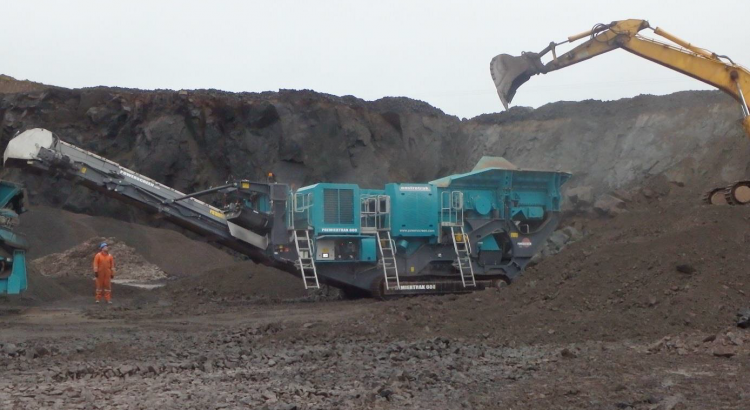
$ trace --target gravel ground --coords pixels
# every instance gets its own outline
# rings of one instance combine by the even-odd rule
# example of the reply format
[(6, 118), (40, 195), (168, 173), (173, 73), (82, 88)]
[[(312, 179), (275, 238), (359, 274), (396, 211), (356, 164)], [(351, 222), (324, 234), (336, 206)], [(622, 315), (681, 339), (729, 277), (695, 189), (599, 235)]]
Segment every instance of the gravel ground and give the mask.
[(386, 326), (368, 327), (361, 318), (380, 313), (389, 302), (345, 301), (248, 304), (223, 312), (195, 315), (188, 309), (181, 315), (166, 307), (128, 308), (128, 300), (111, 307), (66, 309), (33, 308), (0, 316), (4, 326), (0, 360), (0, 407), (11, 409), (69, 408), (74, 409), (241, 409), (419, 408), (440, 409), (471, 408), (583, 408), (626, 409), (745, 408), (750, 395), (742, 386), (749, 375), (750, 332), (730, 327), (716, 333), (687, 332), (649, 341), (635, 341), (523, 344), (509, 340), (499, 341), (484, 334), (448, 335), (421, 329), (412, 336)]

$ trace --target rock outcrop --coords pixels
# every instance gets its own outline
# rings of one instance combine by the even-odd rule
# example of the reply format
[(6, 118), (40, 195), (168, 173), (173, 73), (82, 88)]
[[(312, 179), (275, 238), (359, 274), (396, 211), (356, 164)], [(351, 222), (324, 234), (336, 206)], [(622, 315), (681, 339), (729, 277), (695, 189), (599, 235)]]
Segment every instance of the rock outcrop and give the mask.
[[(503, 156), (522, 168), (567, 170), (575, 174), (567, 186), (576, 206), (589, 208), (602, 195), (657, 175), (677, 186), (709, 187), (750, 175), (747, 160), (750, 149), (737, 122), (736, 102), (718, 92), (684, 92), (662, 97), (644, 96), (610, 102), (591, 101), (553, 103), (537, 109), (519, 108), (462, 121), (422, 102), (400, 97), (366, 101), (351, 96), (339, 97), (308, 91), (289, 91), (235, 94), (211, 90), (187, 91), (145, 91), (109, 88), (76, 89), (48, 88), (42, 90), (0, 95), (0, 146), (5, 145), (16, 132), (33, 127), (49, 128), (65, 140), (102, 155), (185, 192), (220, 184), (233, 176), (260, 180), (266, 172), (273, 171), (279, 179), (297, 187), (321, 181), (354, 182), (366, 187), (376, 187), (391, 181), (428, 181), (451, 173), (468, 171), (482, 155)], [(42, 179), (6, 170), (4, 177), (24, 182), (29, 188), (33, 202), (81, 212), (133, 220), (138, 213), (126, 206), (64, 181)]]
[[(48, 128), (65, 140), (97, 153), (182, 191), (191, 191), (222, 183), (233, 176), (259, 180), (270, 170), (280, 179), (297, 187), (321, 181), (356, 182), (367, 187), (380, 186), (387, 181), (426, 181), (449, 173), (469, 163), (459, 120), (424, 103), (403, 98), (389, 98), (370, 103), (351, 97), (337, 97), (306, 91), (283, 91), (278, 93), (234, 94), (211, 91), (185, 92), (150, 92), (98, 88), (79, 90), (51, 89), (38, 92), (10, 94), (0, 96), (0, 120), (2, 146), (18, 131), (35, 127)], [(132, 211), (123, 206), (62, 181), (49, 190), (51, 180), (30, 177), (12, 170), (10, 178), (26, 183), (36, 203), (64, 207), (73, 211), (108, 215), (123, 218)]]
[(708, 91), (704, 92), (682, 92), (664, 96), (641, 96), (609, 102), (593, 101), (552, 103), (535, 110), (514, 107), (506, 113), (478, 116), (461, 128), (475, 142), (469, 161), (487, 154), (506, 157), (519, 167), (543, 169), (547, 168), (567, 170), (574, 174), (567, 186), (568, 190), (577, 186), (591, 186), (595, 197), (633, 184), (658, 175), (663, 175), (671, 182), (679, 186), (691, 185), (700, 187), (729, 182), (750, 175), (747, 159), (750, 154), (750, 147), (738, 122), (740, 117), (736, 102), (719, 92)]

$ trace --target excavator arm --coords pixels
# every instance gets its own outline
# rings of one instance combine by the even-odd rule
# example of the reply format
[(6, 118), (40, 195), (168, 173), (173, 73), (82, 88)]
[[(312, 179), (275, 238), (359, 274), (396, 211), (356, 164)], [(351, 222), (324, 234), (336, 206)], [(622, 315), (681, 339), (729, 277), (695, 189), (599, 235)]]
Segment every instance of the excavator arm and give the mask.
[[(678, 45), (672, 45), (644, 37), (638, 34), (643, 30), (652, 28), (646, 20), (621, 20), (605, 25), (600, 23), (590, 30), (570, 37), (560, 43), (551, 43), (539, 53), (525, 52), (519, 57), (502, 54), (492, 59), (490, 69), (499, 96), (506, 110), (513, 98), (517, 89), (534, 75), (544, 74), (564, 68), (619, 48), (694, 78), (717, 88), (732, 96), (740, 104), (743, 115), (741, 122), (746, 134), (750, 138), (750, 111), (747, 104), (750, 94), (750, 72), (727, 57), (697, 47), (657, 27), (652, 32)], [(556, 46), (567, 43), (571, 43), (589, 36), (588, 40), (560, 56), (556, 55)], [(554, 58), (545, 64), (540, 59), (551, 51)]]

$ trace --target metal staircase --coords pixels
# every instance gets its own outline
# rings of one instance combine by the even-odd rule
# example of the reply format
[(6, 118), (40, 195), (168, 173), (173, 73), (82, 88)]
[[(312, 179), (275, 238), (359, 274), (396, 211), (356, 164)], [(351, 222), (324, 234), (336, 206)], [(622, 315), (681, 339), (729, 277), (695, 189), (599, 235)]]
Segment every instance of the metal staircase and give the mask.
[(300, 270), (305, 288), (306, 289), (320, 289), (315, 262), (314, 243), (310, 238), (308, 229), (294, 229), (294, 239), (298, 258), (297, 265)]
[(390, 197), (387, 195), (362, 195), (360, 198), (360, 220), (361, 232), (364, 234), (374, 234), (376, 238), (379, 255), (379, 263), (382, 267), (385, 281), (385, 290), (397, 289), (401, 286), (396, 258), (396, 247), (390, 233), (391, 226), (390, 213)]
[(396, 256), (395, 243), (391, 238), (390, 231), (386, 230), (385, 233), (385, 238), (381, 238), (381, 231), (376, 231), (378, 247), (380, 254), (380, 262), (383, 268), (385, 283), (386, 290), (394, 289), (398, 289), (400, 285)]
[(457, 265), (459, 269), (463, 285), (465, 287), (469, 286), (476, 287), (476, 283), (470, 257), (471, 249), (469, 241), (464, 231), (463, 226), (451, 226), (451, 235), (454, 247), (457, 257)]

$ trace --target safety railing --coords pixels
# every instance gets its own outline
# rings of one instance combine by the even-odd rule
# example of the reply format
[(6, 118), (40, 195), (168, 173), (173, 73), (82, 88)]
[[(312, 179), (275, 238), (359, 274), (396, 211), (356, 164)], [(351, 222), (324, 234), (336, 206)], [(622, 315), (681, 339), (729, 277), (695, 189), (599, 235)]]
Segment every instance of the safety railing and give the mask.
[(363, 232), (373, 232), (385, 230), (390, 230), (391, 222), (390, 196), (386, 195), (360, 195), (360, 227)]
[[(287, 213), (287, 225), (290, 230), (299, 229), (308, 229), (312, 228), (312, 223), (311, 212), (314, 198), (312, 193), (295, 193), (292, 198), (291, 205)], [(303, 226), (298, 228), (301, 222)]]
[(443, 191), (441, 193), (440, 226), (464, 226), (464, 201), (463, 192), (459, 191)]

